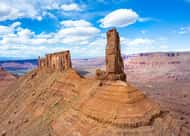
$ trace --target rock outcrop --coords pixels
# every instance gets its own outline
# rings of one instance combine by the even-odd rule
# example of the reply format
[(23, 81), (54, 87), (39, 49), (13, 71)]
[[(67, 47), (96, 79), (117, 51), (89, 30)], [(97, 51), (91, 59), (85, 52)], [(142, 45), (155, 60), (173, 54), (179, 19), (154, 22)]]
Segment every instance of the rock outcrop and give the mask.
[(124, 65), (120, 50), (120, 40), (118, 32), (117, 33), (116, 29), (112, 29), (107, 32), (107, 37), (106, 54), (105, 58), (106, 60), (106, 71), (97, 70), (96, 74), (97, 78), (97, 79), (108, 80), (121, 80), (126, 81), (126, 74), (124, 72)]
[(62, 51), (64, 52), (60, 52), (49, 54), (47, 54), (46, 57), (41, 59), (40, 56), (38, 60), (38, 65), (39, 69), (44, 69), (42, 68), (49, 69), (55, 71), (63, 71), (67, 69), (72, 68), (71, 57), (70, 52), (68, 51)]

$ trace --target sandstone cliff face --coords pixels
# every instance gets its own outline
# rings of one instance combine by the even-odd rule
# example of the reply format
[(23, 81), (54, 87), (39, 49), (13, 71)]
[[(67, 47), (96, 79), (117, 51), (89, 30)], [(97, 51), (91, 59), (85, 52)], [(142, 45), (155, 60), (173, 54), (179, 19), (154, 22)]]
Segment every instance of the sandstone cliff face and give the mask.
[(96, 73), (97, 79), (112, 80), (121, 80), (125, 81), (126, 80), (126, 76), (124, 72), (124, 64), (121, 56), (120, 47), (120, 40), (118, 32), (117, 33), (116, 29), (113, 29), (107, 32), (107, 38), (106, 53), (106, 72), (100, 71), (102, 70), (97, 70), (97, 75)]
[(39, 56), (38, 65), (41, 70), (42, 69), (49, 69), (55, 71), (62, 71), (67, 69), (72, 68), (71, 58), (70, 53), (69, 51), (63, 51), (65, 52), (60, 52), (51, 54), (47, 54), (45, 58), (40, 59), (40, 58)]

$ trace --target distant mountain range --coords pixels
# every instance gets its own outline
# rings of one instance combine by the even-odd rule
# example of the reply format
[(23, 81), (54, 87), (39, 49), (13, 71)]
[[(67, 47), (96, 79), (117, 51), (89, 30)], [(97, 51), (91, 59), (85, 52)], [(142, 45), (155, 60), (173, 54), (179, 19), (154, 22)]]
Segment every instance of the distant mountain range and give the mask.
[(10, 72), (14, 74), (21, 75), (22, 75), (27, 72), (35, 68), (36, 68), (37, 64), (37, 60), (35, 59), (32, 59), (28, 60), (6, 60), (0, 61), (0, 67), (3, 67), (5, 70)]

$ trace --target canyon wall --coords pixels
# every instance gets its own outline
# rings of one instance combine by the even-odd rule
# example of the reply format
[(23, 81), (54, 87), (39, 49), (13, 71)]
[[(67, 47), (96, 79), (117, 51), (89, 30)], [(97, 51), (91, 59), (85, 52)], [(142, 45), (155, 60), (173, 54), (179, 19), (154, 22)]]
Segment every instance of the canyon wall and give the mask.
[(132, 80), (141, 82), (148, 81), (164, 81), (168, 80), (173, 81), (189, 81), (190, 73), (190, 56), (189, 52), (174, 52), (168, 53), (143, 53), (135, 55), (127, 56), (124, 62), (125, 64), (125, 70), (128, 74), (128, 78), (131, 82)]

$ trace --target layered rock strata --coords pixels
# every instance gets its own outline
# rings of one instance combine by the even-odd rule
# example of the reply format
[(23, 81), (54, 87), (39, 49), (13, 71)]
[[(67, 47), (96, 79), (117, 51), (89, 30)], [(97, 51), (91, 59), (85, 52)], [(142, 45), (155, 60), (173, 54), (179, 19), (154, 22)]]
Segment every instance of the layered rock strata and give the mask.
[(64, 52), (60, 52), (49, 54), (47, 54), (45, 58), (40, 58), (39, 56), (38, 63), (38, 67), (41, 69), (46, 68), (56, 71), (62, 71), (67, 69), (72, 68), (71, 57), (70, 52), (68, 51), (62, 51)]
[(104, 82), (99, 86), (93, 89), (92, 92), (97, 92), (91, 96), (81, 107), (82, 111), (86, 116), (99, 122), (101, 122), (111, 124), (117, 127), (138, 127), (148, 125), (154, 117), (160, 115), (160, 106), (156, 103), (149, 99), (141, 92), (135, 88), (129, 85), (125, 82), (119, 81), (115, 82), (111, 81), (106, 81), (108, 82)]

